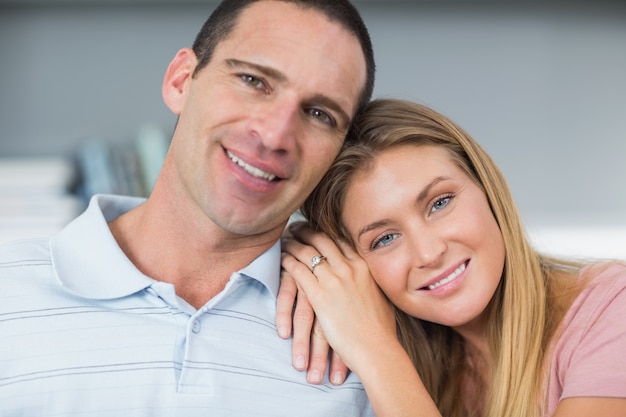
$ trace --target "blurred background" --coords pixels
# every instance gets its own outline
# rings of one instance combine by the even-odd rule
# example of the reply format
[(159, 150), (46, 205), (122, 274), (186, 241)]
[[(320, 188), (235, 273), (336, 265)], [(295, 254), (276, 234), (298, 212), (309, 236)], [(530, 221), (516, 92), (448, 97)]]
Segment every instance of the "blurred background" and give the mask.
[[(487, 149), (506, 175), (532, 240), (545, 252), (583, 257), (626, 257), (626, 1), (563, 2), (559, 1), (404, 0), (355, 0), (372, 34), (378, 67), (375, 97), (404, 97), (434, 107), (461, 125)], [(48, 236), (77, 215), (93, 192), (147, 195), (162, 161), (175, 120), (161, 99), (161, 82), (166, 67), (179, 48), (190, 46), (198, 30), (217, 2), (203, 0), (0, 0), (0, 242), (25, 237)]]

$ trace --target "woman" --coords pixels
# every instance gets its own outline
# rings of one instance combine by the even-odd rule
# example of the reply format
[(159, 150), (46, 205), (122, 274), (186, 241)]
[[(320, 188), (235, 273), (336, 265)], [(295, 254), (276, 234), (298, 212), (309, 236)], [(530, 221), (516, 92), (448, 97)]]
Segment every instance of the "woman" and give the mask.
[[(359, 375), (378, 416), (488, 416), (492, 417), (547, 416), (626, 416), (626, 265), (619, 262), (586, 264), (550, 258), (537, 253), (529, 244), (504, 177), (489, 156), (472, 138), (443, 116), (423, 106), (399, 100), (375, 100), (357, 120), (346, 147), (301, 210), (315, 231), (301, 225), (291, 229), (295, 239), (285, 240), (283, 266), (309, 300), (328, 341), (350, 369)], [(280, 300), (282, 312), (293, 300), (287, 279)], [(387, 301), (395, 305), (396, 325)]]

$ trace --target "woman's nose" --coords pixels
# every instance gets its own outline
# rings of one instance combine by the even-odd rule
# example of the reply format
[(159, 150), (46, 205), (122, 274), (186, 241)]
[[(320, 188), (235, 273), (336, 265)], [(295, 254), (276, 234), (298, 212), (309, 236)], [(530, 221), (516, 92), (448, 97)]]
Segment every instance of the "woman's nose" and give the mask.
[(434, 231), (421, 230), (414, 238), (412, 243), (415, 266), (419, 268), (424, 268), (437, 266), (440, 261), (442, 256), (447, 249), (447, 245), (444, 239)]

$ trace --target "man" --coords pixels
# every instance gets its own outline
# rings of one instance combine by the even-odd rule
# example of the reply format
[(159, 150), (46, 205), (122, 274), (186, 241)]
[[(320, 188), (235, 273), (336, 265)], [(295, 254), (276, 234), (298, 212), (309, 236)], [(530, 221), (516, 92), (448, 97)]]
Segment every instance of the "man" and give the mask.
[(342, 386), (308, 384), (304, 374), (294, 370), (289, 362), (291, 342), (278, 338), (274, 321), (280, 262), (279, 238), (288, 219), (320, 179), (340, 149), (353, 116), (371, 95), (374, 69), (370, 39), (357, 11), (345, 1), (225, 0), (217, 8), (197, 36), (193, 49), (180, 49), (168, 67), (163, 82), (163, 99), (179, 119), (160, 175), (148, 200), (110, 196), (96, 196), (85, 213), (49, 240), (7, 245), (0, 253), (0, 415), (97, 416), (355, 416), (371, 414), (362, 386), (352, 375)]

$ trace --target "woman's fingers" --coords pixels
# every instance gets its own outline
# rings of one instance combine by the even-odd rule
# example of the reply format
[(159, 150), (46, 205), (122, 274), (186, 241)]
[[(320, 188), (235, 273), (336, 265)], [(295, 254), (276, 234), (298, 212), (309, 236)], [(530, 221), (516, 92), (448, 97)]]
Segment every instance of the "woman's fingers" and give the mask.
[[(281, 264), (283, 268), (291, 277), (295, 282), (299, 290), (304, 289), (308, 296), (310, 295), (309, 291), (314, 289), (312, 288), (317, 282), (317, 278), (311, 269), (311, 264), (313, 256), (319, 255), (315, 248), (305, 245), (297, 241), (289, 239), (285, 239), (282, 243), (282, 253)], [(324, 259), (316, 268), (320, 268), (327, 262)]]
[(283, 276), (289, 276), (288, 284), (291, 290), (292, 281), (297, 283), (306, 290), (297, 289), (297, 299), (295, 308), (293, 312), (293, 333), (292, 356), (293, 366), (299, 370), (307, 370), (307, 378), (309, 382), (317, 384), (321, 382), (326, 371), (329, 348), (319, 324), (315, 324), (315, 314), (307, 296), (306, 288), (317, 283), (316, 279), (308, 269), (297, 259), (289, 253), (282, 253), (282, 263), (285, 270)]
[(299, 370), (306, 370), (309, 366), (309, 359), (310, 355), (309, 351), (311, 336), (315, 315), (312, 307), (303, 291), (299, 291), (296, 306), (293, 313), (293, 332), (292, 355), (293, 366)]
[(307, 376), (308, 382), (315, 384), (321, 383), (325, 374), (327, 366), (329, 354), (329, 344), (325, 337), (321, 326), (317, 320), (315, 320), (312, 333), (310, 335), (311, 340), (310, 361)]
[[(351, 366), (367, 366), (368, 358), (371, 354), (368, 346), (372, 332), (382, 339), (395, 336), (395, 327), (392, 310), (384, 296), (373, 280), (365, 262), (347, 243), (335, 243), (324, 234), (316, 233), (305, 227), (299, 226), (293, 229), (294, 239), (283, 240), (283, 266), (298, 284), (298, 306), (302, 297), (306, 296), (307, 308), (315, 307), (313, 333), (307, 317), (306, 325), (298, 325), (296, 314), (293, 319), (294, 335), (294, 360), (299, 365), (309, 360), (307, 378), (309, 382), (320, 383), (328, 366), (329, 343), (334, 348), (330, 365), (329, 380), (335, 384), (342, 384)], [(321, 255), (327, 257), (312, 270), (312, 258)], [(321, 324), (325, 332), (318, 330)], [(343, 355), (343, 361), (338, 355)]]
[(337, 385), (341, 385), (345, 380), (349, 371), (347, 366), (336, 352), (332, 351), (330, 362), (330, 366), (329, 377), (332, 384)]
[[(305, 224), (293, 224), (289, 229), (293, 235), (293, 240), (303, 244), (304, 248), (309, 247), (309, 250), (303, 249), (301, 245), (293, 254), (302, 262), (310, 265), (311, 257), (317, 255), (323, 255), (333, 266), (336, 261), (344, 260), (344, 256), (342, 252), (332, 239), (325, 234), (320, 232), (314, 232), (310, 227)], [(321, 262), (318, 266), (322, 266)]]
[(277, 307), (276, 320), (277, 330), (280, 337), (285, 339), (291, 336), (292, 328), (292, 316), (298, 291), (296, 282), (290, 274), (283, 270), (281, 273), (281, 281), (277, 298)]

